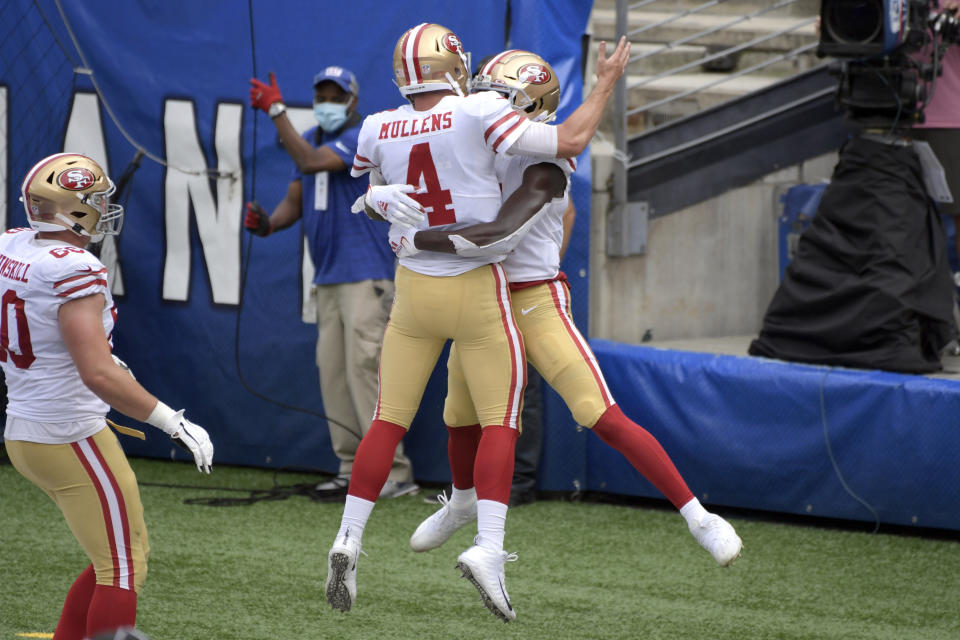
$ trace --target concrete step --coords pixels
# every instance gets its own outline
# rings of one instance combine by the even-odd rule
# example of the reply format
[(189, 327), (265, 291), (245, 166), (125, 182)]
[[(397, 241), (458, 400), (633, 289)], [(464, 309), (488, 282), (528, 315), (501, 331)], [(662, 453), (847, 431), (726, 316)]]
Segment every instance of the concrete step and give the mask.
[[(770, 0), (722, 0), (709, 8), (704, 12), (732, 15), (743, 15), (770, 6)], [(636, 10), (665, 11), (674, 12), (680, 10), (686, 10), (695, 9), (705, 4), (710, 0), (657, 0), (641, 7)], [(776, 11), (776, 15), (784, 16), (789, 15), (807, 16), (818, 14), (820, 7), (820, 0), (799, 0)], [(616, 0), (594, 0), (594, 7), (598, 9), (616, 10)], [(628, 5), (637, 5), (636, 0), (628, 1)]]
[[(630, 36), (631, 42), (644, 43), (666, 43), (695, 38), (682, 44), (703, 46), (714, 45), (728, 47), (742, 44), (795, 27), (792, 31), (774, 37), (754, 46), (753, 50), (782, 52), (795, 49), (803, 45), (817, 42), (818, 37), (813, 23), (803, 24), (814, 19), (815, 13), (807, 16), (770, 17), (764, 16), (729, 24), (738, 18), (731, 15), (697, 14), (682, 17), (668, 24), (657, 26)], [(594, 39), (614, 42), (616, 35), (616, 13), (612, 10), (594, 8), (591, 18)], [(674, 16), (675, 12), (660, 12), (637, 10), (628, 15), (628, 33), (646, 26), (657, 24)], [(711, 29), (720, 29), (703, 37), (696, 35)]]
[[(644, 26), (655, 25), (674, 17), (681, 11), (701, 6), (709, 0), (660, 0), (641, 6), (632, 1), (628, 17), (628, 30), (631, 34), (631, 62), (627, 72), (627, 110), (671, 98), (668, 102), (628, 116), (627, 126), (631, 136), (669, 121), (703, 110), (766, 87), (783, 79), (822, 64), (812, 49), (783, 61), (776, 58), (801, 47), (815, 45), (818, 39), (813, 20), (819, 11), (819, 1), (801, 1), (754, 18), (740, 20), (744, 15), (771, 6), (771, 1), (730, 0), (713, 5), (703, 12), (678, 17), (667, 24), (639, 31)], [(612, 43), (615, 37), (616, 2), (612, 0), (596, 0), (591, 16), (593, 41), (588, 68), (595, 69), (597, 47), (602, 39)], [(669, 76), (652, 80), (652, 76), (692, 63), (716, 51), (742, 45), (757, 40), (765, 40), (739, 52), (732, 72), (710, 72), (698, 64)], [(733, 77), (738, 72), (770, 61), (767, 65), (749, 74)], [(686, 41), (668, 48), (663, 46), (676, 41)], [(707, 35), (699, 36), (703, 31), (714, 31)]]
[[(629, 68), (631, 73), (653, 75), (702, 60), (710, 55), (707, 46), (685, 45), (664, 49), (664, 45), (656, 43), (633, 43), (631, 47), (631, 55), (634, 59)], [(806, 70), (820, 62), (813, 52), (798, 55), (794, 58), (771, 63), (757, 71), (765, 74), (785, 77)], [(735, 70), (740, 70), (752, 67), (771, 60), (774, 56), (769, 52), (748, 50), (739, 52)], [(700, 63), (681, 73), (696, 73), (702, 71)], [(594, 48), (591, 61), (595, 64), (598, 42), (594, 40)]]
[(738, 97), (764, 88), (782, 79), (775, 76), (751, 74), (737, 78), (733, 78), (717, 83), (723, 74), (701, 73), (689, 73), (654, 80), (645, 84), (639, 84), (648, 80), (650, 76), (628, 75), (628, 110), (693, 90), (697, 91), (682, 98), (678, 98), (649, 110), (633, 114), (628, 117), (628, 135), (637, 134), (647, 129), (674, 119), (695, 113)]

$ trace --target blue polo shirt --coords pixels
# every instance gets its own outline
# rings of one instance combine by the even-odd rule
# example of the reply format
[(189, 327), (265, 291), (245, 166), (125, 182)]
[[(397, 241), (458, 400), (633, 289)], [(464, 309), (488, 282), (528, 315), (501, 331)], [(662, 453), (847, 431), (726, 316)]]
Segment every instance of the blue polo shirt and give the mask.
[(356, 125), (331, 136), (321, 130), (320, 144), (316, 144), (317, 126), (302, 134), (304, 138), (314, 146), (327, 146), (341, 157), (347, 166), (347, 170), (314, 174), (302, 174), (295, 166), (292, 179), (302, 181), (302, 219), (311, 257), (316, 270), (313, 282), (320, 285), (356, 282), (373, 279), (394, 279), (395, 258), (388, 241), (389, 224), (372, 220), (365, 214), (350, 213), (351, 204), (366, 190), (368, 180), (351, 178), (349, 168), (353, 164), (362, 118)]

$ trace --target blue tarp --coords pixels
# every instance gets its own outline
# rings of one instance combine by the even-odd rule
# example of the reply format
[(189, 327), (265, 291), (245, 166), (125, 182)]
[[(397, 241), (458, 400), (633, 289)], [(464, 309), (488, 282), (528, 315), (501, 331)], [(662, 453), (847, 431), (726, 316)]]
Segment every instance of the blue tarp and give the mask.
[[(318, 3), (311, 0), (254, 0), (250, 2), (65, 2), (65, 22), (53, 0), (19, 0), (4, 6), (4, 22), (17, 25), (0, 44), (0, 115), (8, 125), (0, 128), (0, 175), (6, 178), (2, 218), (8, 228), (26, 224), (18, 199), (20, 179), (36, 161), (67, 146), (103, 161), (116, 181), (135, 154), (135, 145), (181, 169), (219, 169), (235, 177), (217, 181), (166, 168), (148, 156), (135, 174), (126, 201), (127, 219), (110, 267), (120, 314), (114, 347), (150, 391), (210, 430), (220, 463), (337, 469), (324, 419), (276, 403), (322, 412), (314, 354), (315, 326), (301, 323), (301, 236), (295, 229), (253, 240), (241, 227), (244, 201), (254, 197), (270, 210), (285, 194), (292, 166), (268, 117), (247, 107), (248, 78), (274, 72), (292, 116), (311, 120), (312, 77), (332, 63), (354, 70), (360, 85), (359, 111), (369, 114), (403, 102), (392, 81), (392, 49), (403, 31), (423, 21), (440, 23), (456, 32), (475, 61), (511, 46), (535, 49), (555, 66), (563, 84), (562, 120), (581, 102), (581, 43), (592, 3), (574, 0), (510, 2), (497, 0), (457, 3), (443, 1)], [(435, 373), (407, 446), (417, 477), (425, 481), (449, 478), (442, 414), (445, 369)], [(572, 187), (578, 211), (577, 228), (564, 267), (574, 282), (577, 320), (585, 327), (588, 297), (589, 157), (584, 153)], [(126, 442), (129, 453), (164, 457), (172, 454), (168, 439), (154, 432), (146, 443)], [(107, 102), (94, 94), (94, 80)], [(73, 45), (67, 22), (83, 54)]]
[[(752, 357), (686, 352), (592, 340), (591, 344), (622, 411), (658, 438), (695, 494), (705, 503), (806, 515), (942, 528), (960, 529), (960, 466), (960, 382), (921, 376), (797, 364)], [(663, 497), (616, 452), (587, 431), (578, 432), (562, 402), (552, 393), (547, 397), (548, 434), (541, 489), (562, 491), (585, 490), (657, 498)], [(562, 447), (574, 447), (584, 455), (571, 464), (562, 464)]]

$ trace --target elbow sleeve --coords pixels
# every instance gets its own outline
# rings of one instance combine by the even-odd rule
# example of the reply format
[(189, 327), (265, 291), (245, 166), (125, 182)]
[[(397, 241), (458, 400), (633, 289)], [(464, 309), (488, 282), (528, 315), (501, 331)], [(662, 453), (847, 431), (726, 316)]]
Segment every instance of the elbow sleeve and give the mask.
[(529, 125), (513, 145), (507, 150), (507, 154), (551, 158), (556, 158), (558, 147), (558, 134), (556, 126), (534, 122)]

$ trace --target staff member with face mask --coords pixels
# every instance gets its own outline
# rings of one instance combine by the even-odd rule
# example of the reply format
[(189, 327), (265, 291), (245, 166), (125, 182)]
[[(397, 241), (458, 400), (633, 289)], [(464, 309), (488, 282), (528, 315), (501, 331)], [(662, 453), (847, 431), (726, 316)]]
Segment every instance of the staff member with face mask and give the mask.
[[(272, 72), (268, 84), (251, 78), (250, 105), (270, 115), (283, 145), (296, 165), (284, 199), (269, 214), (256, 202), (246, 203), (245, 228), (262, 238), (301, 220), (315, 270), (311, 295), (315, 300), (318, 329), (316, 360), (320, 373), (321, 396), (328, 421), (332, 446), (340, 462), (337, 477), (316, 486), (318, 491), (346, 493), (356, 449), (374, 414), (378, 395), (378, 369), (380, 346), (393, 298), (395, 259), (387, 238), (387, 226), (350, 212), (351, 205), (365, 191), (367, 181), (351, 178), (350, 173), (363, 116), (357, 112), (358, 86), (353, 73), (341, 67), (329, 66), (314, 77), (314, 114), (319, 125), (299, 135), (285, 113), (286, 107)], [(401, 447), (397, 448), (391, 472), (381, 497), (393, 497), (416, 492), (411, 466)]]

